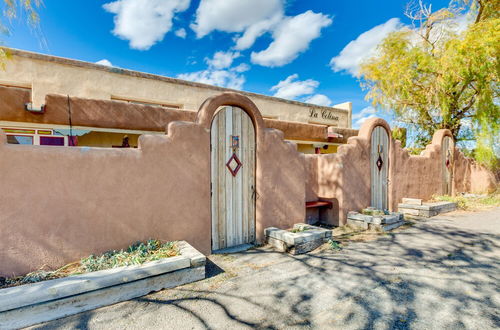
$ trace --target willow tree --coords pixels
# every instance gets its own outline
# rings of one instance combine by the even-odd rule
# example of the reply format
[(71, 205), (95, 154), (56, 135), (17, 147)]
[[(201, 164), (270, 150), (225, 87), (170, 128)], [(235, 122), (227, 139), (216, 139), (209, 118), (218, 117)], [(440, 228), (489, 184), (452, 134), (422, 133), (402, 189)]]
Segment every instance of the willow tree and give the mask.
[[(11, 33), (7, 26), (7, 21), (11, 21), (18, 17), (19, 13), (23, 13), (25, 16), (23, 17), (31, 27), (37, 27), (39, 22), (39, 17), (37, 13), (37, 8), (41, 5), (41, 0), (3, 0), (3, 5), (1, 0), (0, 1), (0, 8), (1, 12), (0, 17), (0, 33), (5, 34)], [(9, 55), (7, 51), (0, 47), (0, 69), (4, 68), (5, 62)]]
[(500, 0), (451, 1), (450, 7), (433, 12), (430, 6), (426, 6), (419, 2), (416, 9), (408, 8), (405, 14), (412, 20), (413, 24), (388, 35), (378, 47), (376, 54), (361, 65), (360, 73), (362, 86), (368, 90), (367, 99), (371, 100), (374, 105), (383, 107), (391, 111), (399, 125), (407, 127), (416, 145), (423, 145), (429, 142), (435, 130), (445, 128), (451, 131), (456, 141), (463, 145), (472, 144), (475, 148), (475, 155), (478, 160), (489, 165), (493, 165), (500, 152), (500, 110), (498, 105), (500, 64), (498, 59), (500, 51)]

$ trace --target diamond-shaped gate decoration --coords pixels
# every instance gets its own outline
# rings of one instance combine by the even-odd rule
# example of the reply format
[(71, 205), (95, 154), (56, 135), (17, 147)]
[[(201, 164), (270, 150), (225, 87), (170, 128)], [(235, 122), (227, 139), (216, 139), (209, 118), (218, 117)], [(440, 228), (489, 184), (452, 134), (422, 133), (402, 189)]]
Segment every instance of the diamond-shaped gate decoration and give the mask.
[(383, 165), (383, 161), (381, 156), (380, 154), (376, 163), (377, 166), (379, 171), (381, 171)]
[(235, 177), (242, 166), (243, 165), (237, 156), (236, 153), (233, 153), (233, 154), (230, 158), (226, 164), (226, 166), (234, 177)]
[(451, 154), (449, 150), (448, 151), (446, 155), (446, 161), (445, 166), (449, 169), (451, 163), (450, 160)]

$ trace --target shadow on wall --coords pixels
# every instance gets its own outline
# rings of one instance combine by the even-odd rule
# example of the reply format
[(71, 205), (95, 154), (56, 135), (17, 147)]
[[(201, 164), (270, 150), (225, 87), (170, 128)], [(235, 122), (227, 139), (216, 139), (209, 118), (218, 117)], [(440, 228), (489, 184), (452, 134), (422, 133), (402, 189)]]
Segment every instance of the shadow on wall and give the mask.
[[(322, 199), (336, 199), (338, 203), (338, 211), (331, 218), (335, 224), (342, 225), (346, 223), (346, 219), (348, 211), (358, 211), (363, 208), (370, 206), (371, 200), (370, 154), (371, 140), (371, 133), (376, 126), (383, 126), (389, 133), (391, 129), (385, 120), (378, 118), (372, 118), (364, 123), (357, 136), (349, 138), (347, 144), (339, 147), (337, 154), (321, 155), (306, 155), (306, 167), (308, 174), (306, 181), (306, 201), (312, 201)], [(388, 192), (389, 210), (396, 211), (398, 203), (405, 197), (417, 198), (427, 200), (434, 195), (443, 194), (443, 160), (441, 156), (443, 139), (452, 136), (450, 130), (437, 130), (431, 144), (427, 146), (422, 155), (411, 155), (407, 150), (402, 148), (400, 141), (395, 141), (390, 133), (389, 173)], [(484, 167), (477, 164), (471, 159), (466, 158), (456, 147), (455, 153), (451, 167), (453, 172), (453, 193), (468, 192), (488, 192), (496, 189), (497, 182), (493, 173)]]

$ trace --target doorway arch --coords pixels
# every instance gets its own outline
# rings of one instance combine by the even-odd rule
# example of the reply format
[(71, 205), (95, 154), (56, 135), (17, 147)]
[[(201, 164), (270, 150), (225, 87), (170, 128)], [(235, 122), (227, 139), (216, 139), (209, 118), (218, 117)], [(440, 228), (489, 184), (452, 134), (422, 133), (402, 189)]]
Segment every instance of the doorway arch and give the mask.
[(381, 210), (389, 210), (388, 197), (388, 186), (389, 164), (390, 140), (389, 135), (385, 127), (381, 126), (375, 126), (371, 133), (370, 171), (371, 181), (371, 206)]
[(210, 128), (211, 142), (211, 208), (212, 230), (212, 251), (223, 249), (244, 244), (255, 242), (255, 210), (256, 180), (255, 172), (256, 166), (256, 131), (252, 119), (246, 111), (237, 106), (224, 106), (217, 111), (213, 117)]

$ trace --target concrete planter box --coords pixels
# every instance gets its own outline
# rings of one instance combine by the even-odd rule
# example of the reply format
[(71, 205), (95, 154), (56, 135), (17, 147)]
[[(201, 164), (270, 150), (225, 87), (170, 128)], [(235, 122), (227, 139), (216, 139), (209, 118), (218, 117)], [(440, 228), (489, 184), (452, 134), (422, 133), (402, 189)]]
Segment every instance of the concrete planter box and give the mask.
[(305, 230), (298, 232), (292, 232), (288, 230), (284, 230), (273, 227), (266, 228), (265, 230), (266, 242), (281, 252), (287, 252), (294, 255), (310, 252), (329, 240), (332, 236), (332, 231), (328, 229), (300, 223), (294, 225), (294, 229)]
[(362, 228), (366, 230), (371, 229), (377, 229), (385, 231), (389, 231), (394, 229), (404, 224), (404, 217), (402, 213), (393, 212), (387, 215), (367, 215), (357, 212), (352, 211), (348, 213), (347, 224)]
[(403, 213), (406, 215), (424, 217), (430, 217), (435, 216), (439, 214), (454, 211), (458, 208), (456, 203), (443, 201), (444, 202), (434, 202), (430, 203), (426, 202), (416, 203), (408, 203), (408, 199), (403, 199), (403, 203), (398, 204), (398, 211)]
[(15, 329), (57, 319), (112, 304), (142, 296), (151, 292), (173, 287), (200, 280), (205, 278), (206, 257), (186, 242), (179, 242), (180, 255), (139, 265), (121, 267), (35, 283), (0, 290), (0, 329)]

